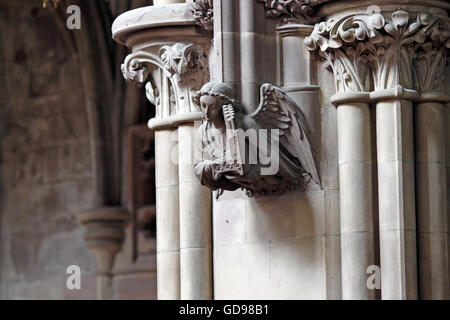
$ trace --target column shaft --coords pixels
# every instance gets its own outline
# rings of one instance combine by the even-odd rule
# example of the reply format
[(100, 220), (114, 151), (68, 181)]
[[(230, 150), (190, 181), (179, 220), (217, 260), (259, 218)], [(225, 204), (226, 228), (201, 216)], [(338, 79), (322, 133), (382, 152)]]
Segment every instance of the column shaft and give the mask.
[(156, 172), (156, 203), (157, 225), (157, 292), (159, 300), (176, 300), (180, 298), (180, 267), (179, 214), (179, 197), (178, 170), (177, 159), (173, 159), (176, 146), (176, 138), (173, 137), (178, 131), (166, 130), (159, 130), (155, 132), (155, 150)]
[(380, 253), (381, 275), (382, 299), (417, 299), (416, 231), (415, 210), (413, 124), (412, 103), (404, 100), (379, 101), (376, 106), (378, 181), (379, 204)]
[(231, 85), (235, 89), (235, 93), (239, 94), (240, 90), (239, 86), (240, 78), (240, 63), (239, 46), (240, 42), (239, 29), (239, 1), (232, 1), (214, 0), (214, 28), (217, 32), (214, 33), (215, 56), (215, 72), (212, 73), (213, 81), (225, 82)]
[(179, 179), (180, 183), (179, 187), (180, 211), (180, 263), (181, 285), (181, 299), (186, 300), (205, 300), (212, 299), (212, 276), (211, 203), (211, 194), (210, 190), (202, 186), (193, 172), (194, 128), (193, 123), (183, 124), (178, 127), (179, 143)]
[(240, 21), (239, 25), (240, 43), (240, 49), (241, 101), (242, 104), (249, 112), (253, 112), (257, 107), (259, 103), (259, 91), (260, 79), (264, 78), (265, 61), (264, 42), (264, 36), (261, 32), (260, 24), (265, 21), (259, 17), (264, 16), (264, 7), (255, 1), (239, 1), (239, 7)]
[(338, 142), (339, 164), (340, 194), (341, 250), (342, 276), (342, 299), (373, 299), (376, 291), (367, 289), (367, 268), (374, 264), (374, 252), (372, 180), (371, 131), (370, 111), (367, 103), (349, 103), (344, 105), (339, 105), (337, 113), (338, 121)]
[(448, 250), (447, 235), (448, 230), (447, 223), (447, 200), (445, 152), (445, 124), (444, 105), (440, 103), (421, 103), (415, 106), (416, 170), (417, 194), (418, 259), (419, 265), (420, 299), (449, 299), (449, 270), (447, 254)]

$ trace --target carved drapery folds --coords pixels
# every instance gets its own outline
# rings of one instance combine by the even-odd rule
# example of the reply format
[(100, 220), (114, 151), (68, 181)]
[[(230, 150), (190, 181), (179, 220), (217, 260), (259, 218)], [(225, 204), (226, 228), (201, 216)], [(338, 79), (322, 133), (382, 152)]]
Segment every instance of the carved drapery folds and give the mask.
[(213, 4), (213, 0), (189, 0), (188, 3), (190, 5), (196, 24), (202, 28), (211, 32), (214, 28), (214, 21)]
[(270, 84), (263, 84), (260, 89), (260, 103), (256, 111), (248, 115), (242, 112), (238, 102), (234, 99), (231, 86), (218, 82), (209, 82), (203, 86), (194, 99), (195, 103), (202, 109), (204, 120), (198, 131), (196, 138), (197, 153), (194, 171), (201, 183), (213, 190), (219, 190), (218, 195), (224, 190), (234, 191), (240, 188), (245, 189), (248, 196), (256, 196), (281, 194), (291, 190), (304, 190), (311, 180), (320, 186), (320, 180), (316, 165), (315, 154), (311, 144), (311, 132), (299, 107), (283, 90)]
[[(192, 96), (208, 78), (208, 66), (206, 50), (199, 45), (179, 43), (168, 45), (164, 45), (158, 50), (158, 54), (144, 51), (138, 51), (127, 56), (122, 66), (123, 75), (126, 80), (141, 85), (148, 81), (146, 85), (146, 93), (148, 100), (156, 106), (156, 118), (163, 118), (180, 113), (198, 112), (199, 110), (192, 101)], [(164, 111), (162, 106), (166, 106)]]
[[(435, 90), (442, 87), (444, 72), (437, 72), (445, 63), (446, 50), (449, 46), (449, 26), (446, 18), (424, 13), (409, 13), (405, 11), (397, 11), (386, 17), (380, 13), (357, 14), (316, 24), (312, 34), (304, 40), (309, 50), (319, 50), (321, 56), (325, 58), (326, 64), (331, 67), (335, 75), (336, 86), (337, 92), (378, 90), (387, 89), (400, 85), (407, 89), (426, 90)], [(374, 88), (369, 88), (366, 76), (370, 69)]]
[(300, 23), (309, 24), (318, 22), (320, 19), (316, 5), (329, 1), (327, 0), (259, 0), (257, 1), (264, 4), (267, 18), (281, 18), (281, 24), (296, 23)]

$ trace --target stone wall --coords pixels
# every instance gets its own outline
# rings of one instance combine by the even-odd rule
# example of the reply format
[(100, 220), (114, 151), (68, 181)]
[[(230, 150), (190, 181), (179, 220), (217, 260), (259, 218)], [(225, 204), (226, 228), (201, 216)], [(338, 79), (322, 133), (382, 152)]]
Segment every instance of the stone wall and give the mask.
[[(39, 1), (25, 1), (8, 0), (0, 2), (0, 115), (1, 163), (0, 167), (1, 265), (0, 297), (6, 299), (28, 299), (95, 298), (95, 281), (91, 281), (94, 268), (93, 261), (85, 245), (74, 214), (92, 207), (94, 200), (92, 159), (90, 149), (85, 99), (75, 50), (59, 25), (60, 21), (54, 18), (51, 10), (41, 8)], [(65, 289), (66, 268), (73, 264), (80, 265), (82, 273), (82, 290), (69, 291)]]

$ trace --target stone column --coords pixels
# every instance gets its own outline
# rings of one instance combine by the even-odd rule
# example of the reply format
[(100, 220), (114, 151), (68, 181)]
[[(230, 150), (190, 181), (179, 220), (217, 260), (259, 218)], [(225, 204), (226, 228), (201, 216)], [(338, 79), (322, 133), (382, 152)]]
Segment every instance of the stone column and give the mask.
[(178, 168), (177, 161), (174, 161), (173, 152), (177, 146), (176, 139), (177, 132), (170, 129), (162, 129), (155, 132), (155, 159), (156, 185), (157, 245), (157, 296), (159, 300), (176, 300), (180, 298), (180, 262), (179, 221), (179, 199)]
[(378, 187), (379, 193), (379, 212), (380, 248), (382, 299), (417, 299), (417, 294), (416, 231), (415, 218), (414, 161), (413, 132), (413, 110), (411, 101), (399, 99), (388, 99), (376, 103), (377, 138)]
[[(447, 17), (445, 11), (438, 8), (446, 6), (439, 1), (434, 2), (435, 7), (414, 7), (404, 6), (405, 11), (399, 10), (394, 6), (385, 5), (380, 1), (375, 1), (377, 10), (370, 12), (367, 7), (351, 7), (352, 13), (340, 19), (331, 19), (316, 25), (312, 38), (324, 53), (331, 47), (345, 48), (345, 52), (332, 51), (345, 58), (338, 73), (340, 83), (344, 85), (353, 81), (355, 75), (367, 68), (371, 75), (373, 84), (361, 78), (359, 84), (369, 84), (374, 91), (355, 94), (351, 99), (355, 102), (359, 99), (374, 103), (376, 107), (377, 158), (380, 243), (381, 283), (383, 299), (414, 299), (418, 297), (416, 239), (416, 219), (413, 126), (413, 101), (424, 101), (426, 94), (414, 87), (414, 79), (420, 78), (420, 70), (412, 64), (417, 48), (427, 43), (446, 42), (448, 38), (448, 31), (444, 31)], [(424, 151), (424, 142), (431, 142), (428, 134), (418, 133), (418, 149), (429, 156), (429, 150)], [(338, 15), (349, 10), (338, 5), (330, 5), (324, 12)], [(423, 116), (423, 111), (417, 111), (419, 130), (431, 115)], [(424, 170), (418, 166), (418, 182), (428, 182)], [(418, 202), (423, 204), (429, 200), (430, 189), (418, 197)], [(426, 217), (424, 221), (429, 221), (429, 213), (420, 208), (418, 214)], [(435, 210), (444, 202), (439, 194), (436, 199)], [(437, 269), (445, 267), (435, 253)], [(430, 232), (432, 227), (425, 222), (423, 226), (424, 232)], [(347, 66), (355, 64), (359, 67), (351, 71)], [(434, 78), (434, 73), (426, 73), (425, 78)]]
[[(208, 53), (211, 42), (211, 33), (203, 31), (194, 25), (206, 23), (207, 12), (195, 11), (208, 8), (198, 3), (189, 4), (174, 4), (163, 6), (147, 7), (125, 13), (116, 20), (113, 26), (113, 34), (116, 39), (126, 43), (133, 48), (133, 53), (126, 58), (122, 68), (125, 78), (141, 84), (146, 83), (147, 98), (156, 107), (156, 116), (149, 121), (149, 128), (155, 130), (156, 152), (157, 220), (157, 251), (158, 299), (212, 299), (211, 220), (210, 192), (203, 188), (194, 176), (193, 169), (193, 151), (194, 121), (201, 121), (201, 112), (192, 101), (193, 93), (209, 80)], [(144, 25), (141, 19), (146, 16)]]
[(372, 163), (371, 140), (371, 128), (370, 111), (367, 103), (347, 103), (337, 105), (338, 131), (339, 183), (340, 195), (341, 260), (342, 268), (342, 299), (374, 299), (374, 291), (367, 288), (367, 267), (374, 264), (373, 208), (372, 197)]
[(184, 123), (178, 127), (179, 178), (180, 198), (180, 248), (181, 262), (180, 266), (181, 276), (181, 299), (186, 300), (208, 300), (212, 299), (212, 250), (211, 227), (211, 194), (210, 190), (202, 186), (192, 170), (195, 127), (193, 123)]
[(232, 1), (214, 0), (214, 44), (215, 48), (214, 53), (214, 69), (212, 73), (212, 80), (214, 81), (227, 83), (232, 86), (237, 96), (240, 97), (240, 58), (239, 51), (240, 46), (239, 23), (239, 1)]
[[(424, 89), (413, 82), (418, 79), (431, 77), (435, 78), (436, 74), (425, 74), (412, 63), (418, 48), (445, 36), (441, 29), (441, 22), (447, 19), (445, 11), (427, 7), (417, 8), (409, 7), (404, 11), (387, 8), (382, 14), (378, 14), (378, 20), (366, 20), (371, 29), (379, 34), (380, 39), (392, 40), (367, 49), (368, 56), (371, 61), (371, 66), (375, 91), (371, 93), (371, 100), (376, 102), (378, 182), (379, 198), (380, 252), (382, 299), (418, 299), (417, 247), (416, 232), (418, 227), (420, 238), (424, 235), (421, 229), (426, 233), (437, 230), (425, 222), (430, 219), (425, 204), (429, 199), (430, 193), (438, 190), (421, 187), (429, 181), (421, 165), (416, 166), (417, 174), (415, 178), (413, 102), (423, 100), (425, 93), (418, 91)], [(424, 131), (423, 124), (432, 114), (423, 117), (423, 110), (418, 110), (416, 105), (416, 127), (419, 162), (423, 164), (423, 152), (434, 158), (433, 151), (422, 144), (426, 141), (431, 142)], [(434, 255), (435, 259), (427, 259), (427, 263), (440, 264), (436, 271), (443, 267), (442, 260)], [(426, 241), (419, 244), (419, 253), (425, 254)], [(438, 195), (436, 199), (439, 203), (436, 208), (446, 199)], [(419, 190), (424, 192), (415, 193), (415, 181)], [(416, 207), (418, 211), (418, 225), (416, 221)], [(426, 264), (423, 272), (428, 273)], [(441, 279), (448, 282), (448, 276)]]
[[(367, 68), (352, 59), (347, 54), (351, 51), (346, 47), (332, 48), (323, 44), (321, 54), (326, 59), (326, 64), (333, 72), (335, 80), (337, 94), (330, 99), (337, 107), (338, 145), (339, 175), (340, 205), (341, 257), (342, 279), (342, 299), (375, 299), (375, 291), (368, 288), (367, 283), (367, 268), (374, 264), (373, 198), (372, 182), (372, 174), (371, 115), (366, 92)], [(316, 26), (312, 34), (304, 41), (310, 50), (320, 49), (318, 39), (328, 39), (324, 37), (330, 36)]]
[(417, 48), (418, 54), (414, 61), (414, 65), (417, 71), (416, 86), (421, 91), (423, 98), (415, 107), (415, 162), (417, 189), (416, 197), (417, 201), (418, 254), (419, 286), (419, 298), (424, 299), (449, 299), (449, 273), (448, 256), (445, 254), (448, 250), (447, 194), (445, 140), (445, 122), (444, 103), (448, 101), (449, 95), (443, 94), (446, 65), (446, 50), (445, 43), (435, 42), (429, 42)]
[(77, 214), (78, 221), (85, 227), (84, 239), (88, 248), (92, 251), (95, 257), (97, 266), (97, 298), (100, 300), (106, 300), (113, 299), (113, 293), (111, 285), (111, 273), (116, 255), (121, 249), (125, 234), (124, 228), (129, 216), (128, 211), (119, 207), (102, 207), (92, 211)]
[(264, 23), (263, 14), (264, 16), (264, 7), (257, 3), (257, 1), (239, 1), (239, 23), (240, 45), (240, 67), (241, 97), (240, 101), (247, 111), (255, 111), (259, 104), (259, 92), (260, 82), (264, 77), (265, 65), (267, 60), (270, 59), (265, 53), (265, 37), (262, 24)]
[[(320, 106), (319, 91), (316, 61), (313, 54), (309, 52), (304, 42), (305, 38), (313, 31), (313, 26), (298, 23), (282, 24), (277, 29), (279, 60), (280, 61), (278, 78), (283, 89), (300, 107), (308, 122), (309, 126), (314, 134), (313, 147), (316, 152), (320, 152), (321, 125), (320, 112), (316, 111)], [(319, 168), (319, 162), (318, 160), (315, 167)]]

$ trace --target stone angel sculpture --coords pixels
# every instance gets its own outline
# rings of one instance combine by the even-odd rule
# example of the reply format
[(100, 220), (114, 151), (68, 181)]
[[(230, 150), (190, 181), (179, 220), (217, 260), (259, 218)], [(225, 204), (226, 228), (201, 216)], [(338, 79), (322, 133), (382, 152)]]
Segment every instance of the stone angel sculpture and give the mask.
[[(194, 171), (202, 184), (214, 190), (218, 190), (217, 197), (225, 190), (233, 191), (240, 188), (245, 189), (248, 196), (270, 195), (283, 193), (290, 190), (304, 189), (311, 180), (320, 185), (319, 177), (316, 166), (309, 130), (303, 114), (294, 101), (284, 92), (279, 88), (270, 84), (261, 85), (259, 107), (251, 114), (245, 114), (241, 109), (237, 101), (233, 99), (232, 88), (225, 83), (209, 82), (202, 87), (193, 98), (194, 103), (201, 109), (204, 121), (197, 131), (195, 140), (196, 156)], [(273, 167), (277, 170), (267, 173), (269, 168)], [(262, 136), (261, 132), (267, 133)]]

